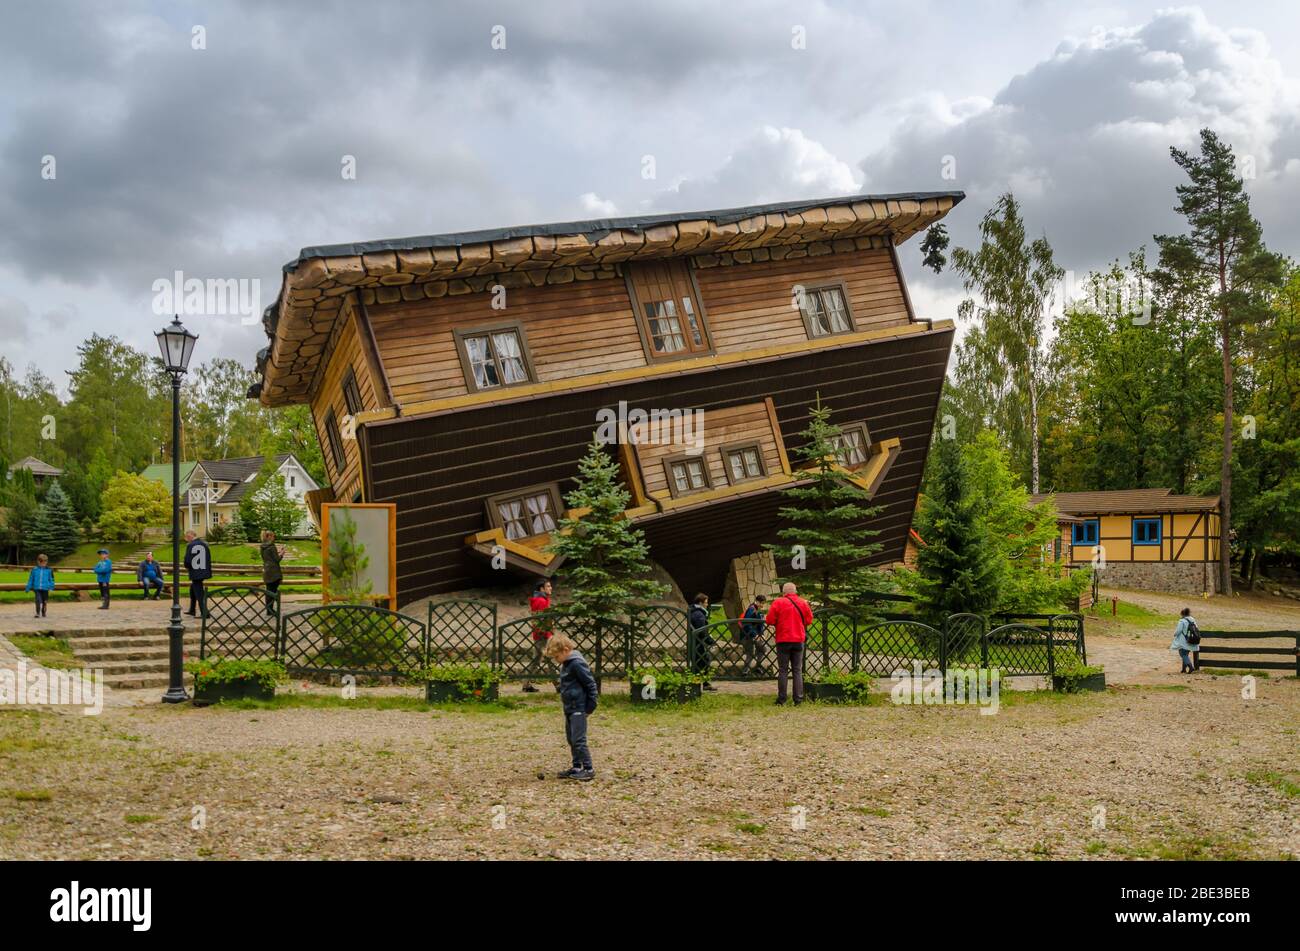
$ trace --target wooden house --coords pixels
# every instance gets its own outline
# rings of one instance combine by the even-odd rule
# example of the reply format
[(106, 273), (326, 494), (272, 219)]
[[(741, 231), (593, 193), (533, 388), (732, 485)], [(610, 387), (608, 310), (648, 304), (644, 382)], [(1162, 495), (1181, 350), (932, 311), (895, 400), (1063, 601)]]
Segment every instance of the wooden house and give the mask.
[(895, 247), (942, 218), (963, 196), (960, 192), (834, 198), (703, 212), (563, 223), (308, 248), (285, 267), (281, 294), (263, 320), (271, 343), (259, 356), (260, 381), (249, 392), (266, 406), (311, 405), (331, 484), (307, 499), (396, 503), (399, 600), (487, 585), (494, 581), (493, 556), (518, 575), (548, 575), (558, 567), (543, 549), (560, 518), (580, 458), (599, 427), (611, 428), (630, 501), (628, 516), (644, 529), (654, 558), (685, 592), (721, 593), (730, 565), (776, 539), (780, 490), (797, 479), (790, 463), (818, 393), (845, 431), (844, 472), (881, 504), (882, 565), (902, 555), (953, 338), (952, 322), (922, 320), (912, 310)]
[[(1197, 594), (1218, 592), (1220, 496), (1175, 495), (1168, 488), (1056, 493), (1054, 497), (1059, 513), (1071, 520), (1063, 527), (1062, 542), (1073, 564), (1096, 562), (1100, 584)], [(1048, 496), (1044, 494), (1031, 497), (1035, 504)]]
[[(180, 476), (183, 505), (181, 512), (182, 530), (194, 530), (201, 538), (218, 526), (230, 524), (247, 492), (263, 467), (265, 456), (257, 456), (183, 462), (180, 467)], [(304, 504), (304, 515), (293, 534), (305, 537), (316, 530), (311, 515), (306, 509), (305, 495), (320, 488), (298, 459), (291, 453), (280, 453), (275, 458), (275, 473), (283, 479), (287, 495)], [(161, 483), (171, 492), (173, 467), (169, 462), (149, 465), (139, 475)]]

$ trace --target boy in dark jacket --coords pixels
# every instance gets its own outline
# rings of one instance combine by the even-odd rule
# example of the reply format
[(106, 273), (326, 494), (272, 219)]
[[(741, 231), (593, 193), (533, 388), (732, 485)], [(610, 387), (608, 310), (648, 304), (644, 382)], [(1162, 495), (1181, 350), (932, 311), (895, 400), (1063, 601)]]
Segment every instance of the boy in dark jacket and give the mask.
[(205, 582), (212, 577), (210, 548), (204, 540), (198, 539), (195, 532), (189, 531), (184, 534), (187, 543), (183, 563), (187, 571), (190, 582), (190, 605), (187, 615), (196, 616), (196, 607), (200, 616), (207, 618)]
[(746, 675), (757, 675), (761, 673), (764, 652), (761, 640), (765, 632), (766, 596), (760, 593), (755, 595), (753, 600), (744, 611), (740, 626), (741, 639), (744, 650), (744, 670)]
[(716, 691), (708, 680), (711, 663), (711, 649), (715, 640), (709, 632), (709, 599), (707, 595), (698, 593), (688, 613), (688, 622), (693, 634), (690, 667), (693, 672), (704, 676), (703, 690)]
[(573, 767), (559, 774), (559, 778), (587, 781), (594, 779), (594, 770), (587, 740), (587, 717), (597, 709), (598, 687), (587, 662), (577, 650), (575, 642), (566, 635), (555, 633), (546, 643), (544, 655), (553, 662), (561, 666), (559, 689), (564, 710), (566, 739), (571, 749)]

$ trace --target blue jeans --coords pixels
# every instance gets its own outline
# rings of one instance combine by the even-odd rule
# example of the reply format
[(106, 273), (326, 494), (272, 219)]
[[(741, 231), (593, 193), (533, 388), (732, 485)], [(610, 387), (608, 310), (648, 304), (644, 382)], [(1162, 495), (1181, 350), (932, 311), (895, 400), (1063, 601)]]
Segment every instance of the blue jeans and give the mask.
[(1196, 668), (1194, 653), (1185, 648), (1178, 650), (1179, 655), (1182, 662), (1182, 666), (1179, 672), (1188, 671), (1194, 671)]
[(566, 712), (565, 717), (565, 726), (566, 738), (571, 750), (573, 766), (589, 770), (593, 767), (587, 739), (587, 717), (581, 710), (570, 713)]
[(160, 578), (144, 577), (141, 582), (145, 597), (149, 597), (150, 587), (154, 586), (154, 597), (156, 598), (161, 594), (164, 584)]

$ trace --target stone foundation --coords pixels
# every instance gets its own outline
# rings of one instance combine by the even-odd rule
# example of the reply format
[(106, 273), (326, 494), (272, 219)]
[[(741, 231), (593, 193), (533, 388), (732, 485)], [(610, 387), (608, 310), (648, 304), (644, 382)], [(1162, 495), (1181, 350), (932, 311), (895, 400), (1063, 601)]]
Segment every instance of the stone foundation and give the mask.
[(727, 618), (739, 618), (755, 594), (761, 593), (771, 598), (777, 589), (777, 575), (773, 554), (769, 551), (762, 551), (736, 558), (731, 561), (726, 578), (722, 602)]
[(1199, 596), (1203, 593), (1218, 594), (1218, 564), (1203, 562), (1108, 562), (1105, 568), (1097, 572), (1100, 586), (1126, 587)]

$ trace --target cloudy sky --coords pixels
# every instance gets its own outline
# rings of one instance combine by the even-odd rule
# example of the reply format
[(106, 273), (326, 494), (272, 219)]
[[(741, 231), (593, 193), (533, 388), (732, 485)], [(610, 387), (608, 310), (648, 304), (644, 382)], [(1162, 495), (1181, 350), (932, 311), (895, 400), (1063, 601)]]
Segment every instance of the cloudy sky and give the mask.
[[(63, 385), (78, 342), (91, 332), (112, 333), (152, 352), (154, 281), (180, 271), (187, 277), (260, 280), (265, 304), (278, 291), (280, 266), (309, 245), (619, 214), (688, 210), (866, 191), (964, 189), (969, 198), (948, 220), (956, 242), (967, 243), (990, 200), (1009, 188), (1023, 201), (1031, 230), (1049, 236), (1062, 266), (1082, 275), (1176, 227), (1170, 145), (1189, 146), (1202, 126), (1212, 126), (1254, 164), (1253, 204), (1272, 247), (1300, 257), (1300, 5), (1293, 0), (1213, 1), (1182, 7), (1081, 0), (709, 3), (701, 0), (421, 3), (75, 3), (18, 1), (0, 10), (0, 352), (21, 370), (32, 362)], [(265, 337), (235, 316), (189, 318), (202, 337), (198, 359), (229, 354), (250, 363)], [(921, 270), (914, 242), (902, 254), (918, 310), (927, 317), (954, 317), (960, 288)], [(343, 177), (345, 155), (355, 159), (355, 178)]]

